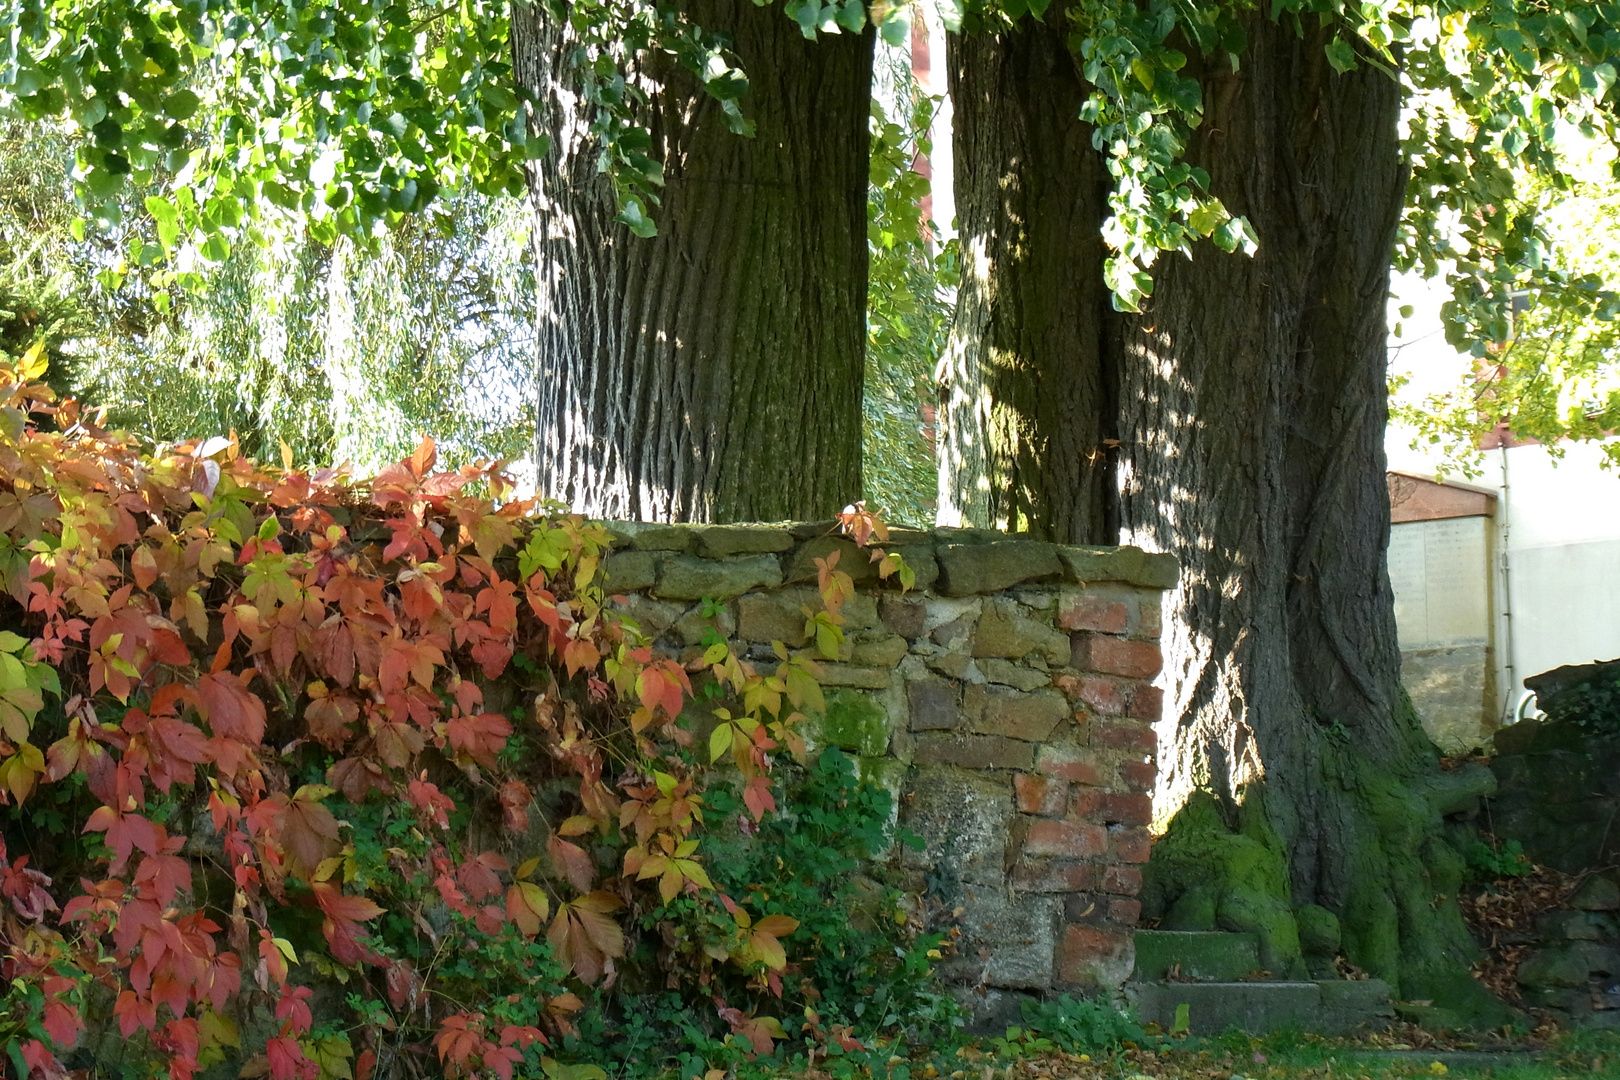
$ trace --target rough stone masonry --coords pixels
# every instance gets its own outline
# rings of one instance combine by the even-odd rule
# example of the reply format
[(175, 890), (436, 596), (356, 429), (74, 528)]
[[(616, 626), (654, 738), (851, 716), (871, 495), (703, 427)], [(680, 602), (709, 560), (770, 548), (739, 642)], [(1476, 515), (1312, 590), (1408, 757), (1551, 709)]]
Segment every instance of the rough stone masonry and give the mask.
[(879, 582), (868, 553), (831, 534), (829, 524), (697, 527), (608, 522), (617, 544), (606, 564), (607, 587), (642, 628), (675, 656), (695, 657), (712, 631), (757, 661), (773, 660), (772, 642), (806, 649), (806, 610), (819, 610), (815, 559), (840, 551), (839, 568), (852, 574), (858, 593), (845, 607), (847, 640), (837, 661), (821, 661), (828, 710), (806, 733), (814, 746), (837, 745), (858, 756), (862, 773), (896, 794), (901, 824), (924, 839), (922, 850), (898, 847), (895, 868), (906, 886), (959, 923), (963, 935), (941, 972), (983, 1019), (1007, 1013), (1022, 993), (1107, 990), (1121, 985), (1132, 969), (1142, 863), (1147, 860), (1156, 746), (1151, 724), (1160, 717), (1160, 598), (1178, 577), (1175, 559), (1130, 548), (1060, 546), (983, 530), (893, 530), (885, 550), (898, 551), (916, 574), (915, 588), (903, 596), (895, 582)]

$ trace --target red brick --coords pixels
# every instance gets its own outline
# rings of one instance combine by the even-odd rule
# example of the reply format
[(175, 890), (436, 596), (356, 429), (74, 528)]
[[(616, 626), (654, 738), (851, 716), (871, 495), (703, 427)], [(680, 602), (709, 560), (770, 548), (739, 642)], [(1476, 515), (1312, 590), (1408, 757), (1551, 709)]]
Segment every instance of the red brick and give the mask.
[(1030, 824), (1024, 843), (1024, 853), (1029, 856), (1048, 856), (1080, 858), (1102, 854), (1107, 848), (1107, 831), (1101, 826), (1070, 821), (1041, 819)]
[(1162, 669), (1162, 660), (1159, 645), (1151, 641), (1135, 641), (1101, 635), (1075, 635), (1072, 657), (1073, 666), (1082, 670), (1134, 678), (1152, 678)]
[(1140, 902), (1134, 899), (1115, 897), (1108, 902), (1108, 919), (1117, 925), (1130, 926), (1136, 925), (1140, 921), (1141, 907)]
[(1137, 751), (1146, 754), (1155, 754), (1157, 750), (1157, 738), (1151, 727), (1132, 723), (1099, 723), (1091, 726), (1090, 740), (1094, 746)]
[(1086, 926), (1069, 925), (1058, 951), (1058, 977), (1063, 982), (1073, 984), (1096, 985), (1096, 969), (1121, 965), (1131, 942), (1131, 931), (1121, 929), (1109, 930)]
[(1066, 781), (1037, 775), (1019, 773), (1014, 776), (1014, 788), (1017, 807), (1020, 812), (1049, 817), (1056, 817), (1063, 814), (1069, 786)]
[(1139, 894), (1142, 882), (1142, 872), (1134, 866), (1113, 865), (1108, 867), (1103, 874), (1101, 886), (1102, 890), (1109, 893), (1130, 896)]
[(1101, 780), (1096, 768), (1090, 761), (1080, 757), (1078, 752), (1049, 746), (1040, 748), (1036, 764), (1036, 771), (1046, 775), (1077, 783), (1095, 785), (1101, 784)]
[(1157, 640), (1161, 634), (1161, 600), (1157, 595), (1142, 598), (1138, 605), (1139, 613), (1138, 635), (1142, 637)]
[(1097, 814), (1106, 793), (1100, 789), (1092, 787), (1077, 787), (1074, 792), (1068, 808), (1069, 817), (1079, 820), (1090, 820)]
[(1097, 887), (1099, 867), (1095, 864), (1053, 859), (1037, 859), (1023, 858), (1012, 868), (1011, 883), (1013, 888), (1027, 892), (1046, 893), (1070, 893), (1090, 890)]
[(1162, 719), (1163, 705), (1163, 692), (1161, 688), (1149, 685), (1137, 687), (1131, 699), (1128, 714), (1132, 718), (1156, 721)]
[(1121, 783), (1130, 790), (1140, 792), (1153, 790), (1157, 775), (1157, 766), (1151, 761), (1124, 761), (1117, 767)]
[(1144, 793), (1110, 793), (1102, 796), (1096, 811), (1107, 824), (1148, 825), (1152, 820), (1152, 801), (1150, 796)]
[(1095, 596), (1078, 595), (1067, 605), (1060, 607), (1058, 614), (1058, 624), (1066, 630), (1095, 631), (1112, 634), (1121, 634), (1126, 631), (1129, 619), (1129, 610), (1124, 603)]
[(1101, 676), (1084, 675), (1079, 677), (1076, 697), (1092, 707), (1098, 714), (1106, 716), (1117, 716), (1123, 714), (1126, 708), (1126, 696), (1117, 680)]
[(1124, 863), (1142, 864), (1147, 862), (1150, 854), (1151, 838), (1147, 827), (1117, 825), (1109, 829), (1112, 857)]

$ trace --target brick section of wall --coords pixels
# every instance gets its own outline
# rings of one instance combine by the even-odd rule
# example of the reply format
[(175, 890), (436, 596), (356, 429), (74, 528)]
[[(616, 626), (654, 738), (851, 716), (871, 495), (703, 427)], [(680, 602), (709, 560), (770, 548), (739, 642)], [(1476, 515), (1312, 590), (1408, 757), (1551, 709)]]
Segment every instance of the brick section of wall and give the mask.
[(839, 550), (841, 568), (854, 574), (858, 592), (845, 606), (847, 641), (836, 660), (822, 662), (828, 710), (807, 726), (811, 748), (837, 745), (858, 756), (862, 774), (895, 794), (901, 824), (924, 839), (922, 851), (898, 846), (886, 871), (917, 892), (932, 891), (946, 914), (960, 912), (961, 939), (941, 970), (975, 1004), (1008, 992), (1116, 986), (1129, 975), (1156, 769), (1155, 722), (1163, 696), (1150, 682), (1160, 672), (1160, 598), (1178, 576), (1173, 559), (1128, 548), (1069, 548), (981, 530), (893, 530), (887, 550), (898, 550), (917, 574), (917, 588), (906, 594), (878, 578), (864, 554), (821, 524), (781, 526), (675, 526), (609, 522), (617, 546), (604, 565), (609, 593), (668, 652), (694, 662), (714, 633), (743, 655), (769, 665), (776, 641), (796, 652), (808, 646), (803, 608), (818, 609), (815, 560)]

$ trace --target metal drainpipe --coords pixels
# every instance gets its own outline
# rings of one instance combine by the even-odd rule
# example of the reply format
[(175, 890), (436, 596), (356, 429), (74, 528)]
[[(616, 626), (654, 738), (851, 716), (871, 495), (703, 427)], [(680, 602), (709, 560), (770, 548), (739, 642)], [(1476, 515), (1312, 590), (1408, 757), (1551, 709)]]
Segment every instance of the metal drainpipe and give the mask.
[(1503, 594), (1504, 669), (1507, 675), (1508, 692), (1502, 700), (1503, 713), (1498, 720), (1503, 726), (1514, 723), (1519, 719), (1520, 691), (1516, 674), (1513, 649), (1513, 604), (1509, 550), (1511, 532), (1508, 448), (1505, 442), (1500, 446), (1502, 481), (1499, 511), (1501, 519), (1499, 562)]

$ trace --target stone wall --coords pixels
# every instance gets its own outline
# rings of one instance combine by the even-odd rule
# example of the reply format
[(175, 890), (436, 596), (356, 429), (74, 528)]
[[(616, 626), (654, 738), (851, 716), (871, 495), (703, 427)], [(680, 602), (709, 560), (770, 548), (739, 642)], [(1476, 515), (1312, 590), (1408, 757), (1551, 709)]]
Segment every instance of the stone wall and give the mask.
[(986, 1019), (1015, 1007), (1017, 994), (1118, 987), (1132, 970), (1142, 864), (1147, 860), (1156, 746), (1151, 724), (1160, 717), (1160, 597), (1178, 576), (1174, 559), (1129, 548), (1075, 548), (1017, 539), (982, 530), (893, 531), (889, 545), (916, 571), (916, 587), (904, 596), (892, 582), (879, 583), (867, 554), (821, 525), (705, 527), (610, 523), (619, 540), (606, 565), (609, 590), (623, 595), (617, 602), (670, 652), (690, 659), (700, 655), (706, 634), (719, 633), (749, 657), (770, 662), (774, 640), (794, 650), (808, 647), (804, 608), (819, 610), (815, 560), (837, 550), (858, 591), (845, 608), (847, 640), (838, 659), (821, 663), (828, 711), (811, 723), (810, 742), (843, 747), (859, 757), (862, 773), (896, 793), (901, 824), (923, 838), (921, 851), (898, 847), (891, 870), (963, 933), (942, 971)]

